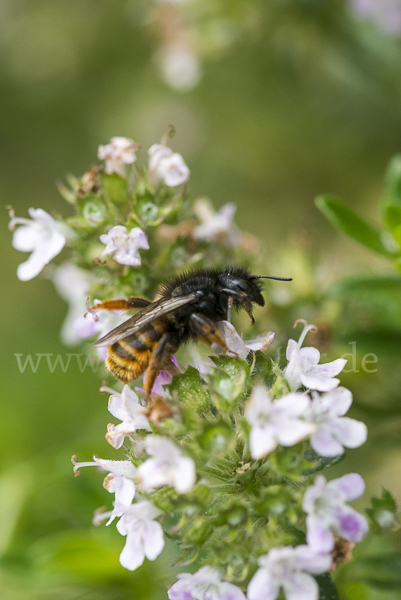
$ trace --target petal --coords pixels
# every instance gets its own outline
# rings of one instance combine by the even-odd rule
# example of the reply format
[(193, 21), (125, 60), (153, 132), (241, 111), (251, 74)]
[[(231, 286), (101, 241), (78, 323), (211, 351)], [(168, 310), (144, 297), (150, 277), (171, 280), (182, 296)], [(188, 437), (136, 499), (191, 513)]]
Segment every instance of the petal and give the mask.
[(237, 355), (244, 360), (245, 360), (250, 351), (246, 347), (244, 342), (237, 332), (235, 328), (232, 324), (227, 321), (222, 321), (218, 324), (217, 328), (222, 335), (228, 347), (230, 352)]
[(336, 420), (332, 425), (332, 431), (336, 438), (345, 446), (349, 448), (355, 448), (361, 446), (367, 440), (367, 427), (364, 423), (347, 417), (343, 417)]
[(270, 572), (261, 567), (255, 574), (248, 585), (247, 592), (248, 600), (275, 600), (279, 594), (279, 584)]
[(12, 244), (14, 248), (20, 251), (25, 252), (30, 252), (34, 250), (34, 249), (40, 241), (40, 230), (33, 224), (29, 224), (17, 228), (14, 232), (12, 240)]
[(328, 524), (320, 517), (313, 515), (309, 515), (306, 520), (307, 528), (307, 534), (306, 536), (308, 545), (315, 551), (322, 554), (330, 552), (334, 547), (335, 540)]
[(277, 424), (275, 428), (275, 434), (279, 443), (284, 446), (292, 446), (311, 435), (316, 429), (315, 425), (307, 422), (296, 419), (289, 419), (288, 421)]
[(145, 556), (152, 561), (156, 559), (159, 556), (163, 549), (165, 544), (162, 527), (158, 522), (154, 521), (147, 521), (143, 528), (143, 539)]
[(298, 416), (306, 411), (310, 404), (310, 399), (308, 395), (300, 393), (293, 392), (286, 395), (277, 400), (273, 402), (274, 412), (278, 409), (283, 412), (289, 416)]
[(283, 585), (285, 595), (287, 600), (318, 600), (319, 594), (319, 588), (315, 579), (306, 573), (293, 573), (289, 578), (284, 580)]
[(333, 436), (331, 430), (329, 426), (322, 426), (313, 434), (310, 440), (311, 446), (316, 453), (323, 457), (332, 457), (341, 455), (344, 451), (343, 447)]
[(332, 480), (328, 483), (328, 489), (330, 489), (341, 492), (345, 497), (346, 501), (351, 502), (355, 500), (360, 497), (364, 493), (365, 489), (365, 483), (361, 475), (357, 473), (350, 473), (339, 478)]
[(136, 531), (128, 531), (126, 542), (123, 550), (120, 555), (120, 564), (125, 568), (132, 571), (142, 565), (144, 561), (145, 555), (141, 542)]
[(267, 332), (269, 333), (263, 336), (260, 336), (252, 340), (245, 340), (245, 345), (248, 350), (254, 351), (263, 350), (273, 343), (275, 336), (275, 332)]
[(252, 458), (259, 459), (273, 451), (277, 446), (277, 442), (274, 436), (273, 432), (273, 428), (265, 426), (266, 427), (253, 427), (250, 433), (249, 441), (250, 445), (250, 449)]
[(147, 460), (139, 466), (137, 473), (141, 486), (144, 490), (148, 490), (160, 487), (164, 485), (170, 485), (171, 483), (168, 472), (167, 474), (158, 468), (157, 461), (153, 458)]
[(304, 386), (309, 389), (324, 392), (330, 391), (337, 387), (341, 380), (335, 378), (331, 378), (324, 375), (320, 375), (312, 374), (309, 371), (307, 374), (301, 373), (301, 381)]
[(332, 377), (338, 375), (342, 371), (346, 364), (348, 360), (340, 358), (331, 362), (318, 365), (314, 366), (310, 368), (309, 373), (313, 375), (322, 375), (328, 377)]
[[(121, 395), (111, 395), (108, 402), (108, 409), (111, 414), (122, 421), (130, 421), (130, 416), (128, 413), (124, 400)], [(133, 427), (133, 431), (135, 430)]]
[(244, 593), (238, 587), (231, 583), (227, 582), (222, 582), (219, 586), (219, 595), (218, 600), (246, 600)]
[(117, 505), (127, 506), (131, 505), (133, 500), (135, 496), (136, 491), (134, 482), (130, 479), (123, 477), (114, 477), (114, 485), (115, 501)]
[(94, 457), (94, 459), (99, 466), (105, 470), (110, 472), (117, 477), (136, 478), (136, 469), (133, 464), (129, 461), (125, 460), (110, 460)]
[(368, 531), (369, 527), (367, 519), (361, 514), (351, 507), (348, 506), (343, 508), (336, 514), (337, 524), (335, 527), (335, 532), (344, 539), (351, 542), (360, 542)]
[(305, 570), (315, 574), (320, 574), (328, 571), (332, 563), (332, 558), (330, 554), (323, 554), (315, 552), (308, 545), (301, 545), (295, 548), (295, 559), (296, 567), (300, 570)]
[(314, 347), (305, 347), (300, 350), (301, 363), (302, 369), (306, 368), (308, 369), (318, 364), (320, 360), (320, 353), (318, 349)]
[(352, 394), (349, 390), (342, 386), (341, 386), (324, 395), (322, 398), (323, 404), (330, 409), (331, 414), (334, 414), (338, 416), (342, 416), (347, 413), (352, 403)]
[(288, 342), (286, 352), (286, 357), (288, 361), (290, 361), (299, 353), (299, 349), (298, 345), (296, 341), (292, 339), (289, 339)]
[(193, 486), (195, 482), (196, 478), (196, 470), (194, 461), (188, 457), (183, 457), (179, 459), (174, 475), (174, 479), (173, 484), (175, 488), (178, 493), (185, 493), (189, 491)]

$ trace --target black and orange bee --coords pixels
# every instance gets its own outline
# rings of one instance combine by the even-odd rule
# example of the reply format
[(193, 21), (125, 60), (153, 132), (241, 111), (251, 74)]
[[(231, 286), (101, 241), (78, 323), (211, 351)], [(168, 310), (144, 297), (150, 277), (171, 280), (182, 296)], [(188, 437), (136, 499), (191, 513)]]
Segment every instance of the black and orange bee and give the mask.
[(147, 398), (149, 397), (156, 377), (160, 370), (171, 365), (171, 357), (181, 345), (189, 341), (201, 341), (209, 345), (216, 343), (223, 349), (227, 349), (226, 343), (217, 329), (217, 322), (227, 319), (232, 307), (239, 309), (244, 308), (254, 324), (252, 309), (254, 303), (264, 307), (265, 302), (261, 292), (264, 278), (292, 281), (287, 278), (252, 275), (246, 267), (227, 267), (223, 270), (213, 269), (200, 269), (187, 272), (162, 284), (159, 289), (157, 300), (153, 301), (138, 297), (107, 300), (93, 307), (93, 309), (118, 310), (142, 309), (139, 312), (95, 342), (95, 346), (108, 346), (106, 365), (116, 378), (126, 384), (136, 379), (148, 369), (144, 386)]

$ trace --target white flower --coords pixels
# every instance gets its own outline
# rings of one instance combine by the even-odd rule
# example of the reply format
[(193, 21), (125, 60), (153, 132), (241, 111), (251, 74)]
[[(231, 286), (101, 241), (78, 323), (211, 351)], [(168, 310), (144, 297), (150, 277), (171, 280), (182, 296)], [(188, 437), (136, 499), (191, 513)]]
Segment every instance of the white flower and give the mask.
[(220, 573), (215, 569), (206, 565), (193, 574), (183, 573), (178, 575), (179, 580), (168, 590), (168, 596), (169, 600), (246, 600), (244, 593), (236, 586), (228, 582), (222, 581)]
[(124, 438), (137, 430), (144, 429), (149, 430), (150, 428), (147, 417), (143, 413), (143, 408), (139, 402), (138, 397), (134, 391), (126, 384), (120, 394), (111, 390), (103, 388), (104, 391), (112, 391), (114, 393), (109, 397), (108, 409), (111, 414), (122, 421), (121, 423), (116, 426), (113, 424), (109, 424), (107, 430), (106, 438), (110, 445), (117, 449), (121, 447), (124, 441)]
[(273, 548), (268, 554), (258, 560), (260, 567), (249, 583), (247, 593), (248, 600), (275, 600), (279, 595), (281, 587), (287, 600), (317, 600), (319, 596), (319, 590), (317, 582), (309, 573), (320, 574), (328, 571), (332, 562), (331, 556), (327, 554), (318, 554), (305, 545), (294, 547)]
[(194, 461), (190, 458), (182, 454), (179, 448), (169, 439), (154, 435), (146, 437), (146, 452), (153, 457), (141, 464), (138, 470), (138, 476), (141, 486), (144, 490), (148, 490), (160, 487), (164, 485), (173, 486), (179, 494), (185, 493), (189, 491), (195, 483), (196, 477), (196, 470)]
[(123, 513), (121, 518), (117, 524), (117, 529), (121, 535), (127, 536), (126, 543), (124, 548), (120, 555), (120, 562), (123, 567), (132, 571), (143, 564), (145, 557), (150, 561), (154, 561), (160, 554), (164, 547), (164, 540), (162, 526), (154, 519), (161, 514), (159, 510), (147, 500), (121, 508)]
[[(74, 323), (74, 330), (77, 336), (84, 338), (91, 337), (97, 334), (97, 338), (99, 339), (126, 320), (126, 311), (114, 311), (99, 309), (98, 313), (95, 305), (100, 303), (101, 301), (97, 299), (94, 301), (95, 309), (92, 309), (85, 314), (78, 317)], [(108, 350), (107, 346), (104, 346), (96, 348), (99, 357), (105, 361)]]
[(250, 351), (264, 350), (273, 342), (275, 335), (273, 332), (268, 332), (267, 334), (259, 336), (252, 340), (243, 340), (242, 337), (237, 332), (234, 326), (229, 321), (222, 321), (218, 323), (217, 328), (226, 342), (228, 349), (229, 349), (228, 354), (233, 356), (237, 356), (242, 359), (245, 360)]
[(141, 258), (139, 253), (139, 249), (149, 249), (148, 241), (144, 232), (138, 227), (133, 228), (128, 232), (126, 227), (117, 225), (113, 227), (108, 233), (100, 235), (100, 241), (107, 246), (100, 256), (114, 254), (114, 260), (121, 264), (133, 266), (137, 266), (141, 265)]
[(224, 244), (231, 247), (235, 247), (239, 245), (241, 238), (239, 231), (233, 223), (233, 219), (236, 211), (236, 206), (231, 203), (224, 204), (217, 213), (207, 198), (201, 198), (196, 201), (194, 205), (194, 211), (201, 223), (194, 230), (194, 238), (200, 241), (220, 241)]
[(174, 187), (186, 182), (189, 178), (190, 172), (181, 155), (173, 152), (170, 148), (162, 144), (154, 144), (148, 149), (149, 161), (149, 177), (152, 183), (156, 184), (163, 180), (168, 187)]
[(253, 391), (245, 411), (245, 418), (252, 427), (249, 440), (251, 455), (254, 459), (259, 459), (273, 451), (278, 445), (291, 446), (306, 438), (315, 431), (315, 425), (304, 421), (298, 417), (303, 416), (311, 401), (307, 395), (298, 393), (292, 393), (272, 402), (266, 387), (262, 385), (256, 385)]
[(167, 84), (175, 89), (185, 91), (192, 89), (198, 84), (201, 76), (199, 60), (196, 54), (184, 44), (180, 43), (175, 43), (164, 46), (159, 54), (159, 62), (163, 77)]
[(315, 478), (314, 484), (307, 489), (304, 496), (302, 505), (303, 509), (308, 515), (306, 520), (307, 528), (307, 544), (317, 552), (330, 552), (334, 547), (335, 542), (334, 533), (350, 542), (360, 542), (368, 530), (368, 524), (366, 518), (346, 503), (356, 500), (364, 493), (365, 486), (363, 478), (358, 473), (352, 473), (326, 483), (325, 476), (320, 475)]
[(132, 503), (136, 491), (133, 479), (136, 479), (136, 469), (130, 461), (124, 460), (112, 460), (102, 459), (94, 456), (94, 462), (90, 461), (86, 462), (78, 462), (74, 455), (71, 460), (74, 465), (74, 472), (77, 476), (80, 472), (79, 469), (83, 467), (94, 466), (100, 467), (102, 470), (110, 472), (105, 478), (103, 486), (111, 493), (115, 493), (115, 507), (113, 511), (97, 514), (94, 520), (96, 525), (102, 520), (109, 518), (108, 524), (110, 524), (114, 519), (122, 514), (121, 509), (122, 506), (128, 506)]
[(302, 385), (312, 390), (323, 391), (330, 391), (337, 387), (340, 381), (335, 378), (343, 369), (347, 361), (342, 358), (337, 359), (329, 363), (319, 365), (320, 357), (320, 353), (317, 348), (311, 347), (301, 348), (303, 342), (308, 331), (316, 328), (312, 325), (308, 325), (303, 319), (297, 322), (304, 322), (304, 328), (298, 342), (292, 339), (288, 341), (286, 353), (287, 360), (289, 361), (284, 373), (292, 391), (296, 390)]
[(98, 148), (98, 159), (105, 160), (106, 166), (106, 173), (111, 174), (116, 173), (123, 176), (125, 175), (124, 164), (133, 164), (136, 160), (136, 151), (141, 146), (128, 138), (118, 136), (111, 138), (110, 143), (106, 145), (100, 145)]
[(94, 320), (91, 318), (84, 319), (83, 315), (85, 311), (85, 303), (90, 285), (91, 278), (91, 274), (71, 263), (65, 263), (56, 269), (53, 275), (53, 281), (58, 293), (69, 305), (69, 309), (61, 330), (61, 337), (63, 342), (68, 345), (73, 345), (79, 343), (84, 338), (93, 336), (96, 332), (96, 326)]
[(310, 443), (313, 449), (321, 456), (328, 457), (341, 455), (344, 451), (344, 447), (355, 448), (363, 444), (367, 438), (367, 428), (364, 423), (344, 416), (349, 409), (352, 403), (352, 395), (350, 391), (343, 387), (339, 387), (321, 396), (315, 392), (312, 393), (312, 402), (306, 413), (306, 420), (315, 424), (317, 428), (310, 439)]
[[(56, 256), (61, 252), (66, 242), (66, 236), (70, 233), (68, 229), (65, 225), (54, 220), (45, 210), (30, 208), (28, 212), (33, 220), (15, 217), (13, 210), (10, 210), (10, 218), (9, 229), (14, 232), (12, 243), (15, 249), (25, 252), (32, 252), (28, 260), (18, 266), (17, 275), (20, 280), (25, 281), (32, 279), (41, 272), (44, 267)], [(24, 225), (14, 231), (16, 224)]]

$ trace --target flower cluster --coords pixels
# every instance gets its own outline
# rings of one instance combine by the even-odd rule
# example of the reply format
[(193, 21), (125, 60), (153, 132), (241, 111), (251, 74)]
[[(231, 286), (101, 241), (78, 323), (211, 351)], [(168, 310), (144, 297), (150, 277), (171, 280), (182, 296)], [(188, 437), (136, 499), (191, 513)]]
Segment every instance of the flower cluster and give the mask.
[[(284, 366), (268, 355), (276, 335), (270, 331), (253, 339), (242, 338), (232, 323), (230, 309), (226, 320), (217, 323), (216, 338), (225, 348), (212, 344), (213, 355), (206, 360), (192, 348), (162, 367), (153, 386), (151, 403), (143, 390), (148, 373), (132, 387), (125, 384), (120, 392), (103, 383), (100, 392), (109, 395), (108, 408), (115, 422), (108, 424), (104, 436), (113, 449), (125, 448), (125, 460), (110, 460), (97, 457), (85, 463), (73, 458), (75, 474), (84, 466), (94, 466), (105, 473), (104, 488), (114, 497), (108, 512), (96, 511), (93, 523), (114, 523), (125, 541), (120, 557), (121, 566), (133, 571), (147, 559), (153, 561), (162, 553), (167, 535), (182, 552), (176, 564), (199, 563), (194, 574), (182, 573), (168, 591), (169, 600), (263, 600), (276, 598), (283, 592), (287, 599), (317, 600), (320, 589), (315, 576), (333, 569), (336, 544), (361, 542), (368, 528), (366, 518), (348, 504), (364, 494), (364, 481), (356, 472), (328, 481), (318, 472), (341, 459), (345, 448), (355, 448), (366, 442), (366, 425), (346, 415), (352, 404), (352, 393), (340, 385), (339, 375), (347, 362), (341, 358), (321, 364), (318, 348), (303, 346), (306, 335), (315, 328), (305, 322), (299, 340), (289, 339)], [(138, 166), (139, 144), (130, 139), (116, 136), (98, 150), (99, 163), (60, 192), (75, 206), (76, 215), (65, 220), (54, 218), (41, 209), (30, 209), (31, 220), (18, 218), (10, 208), (14, 247), (32, 254), (18, 269), (18, 278), (27, 280), (44, 271), (70, 306), (61, 334), (68, 345), (98, 338), (126, 320), (124, 299), (134, 294), (144, 300), (157, 296), (159, 283), (180, 271), (231, 261), (251, 264), (252, 250), (247, 239), (234, 224), (235, 207), (229, 203), (216, 211), (206, 198), (189, 204), (186, 187), (190, 172), (181, 155), (168, 148), (166, 135), (160, 144), (150, 146), (147, 167)], [(45, 266), (66, 248), (70, 258), (54, 268)], [(105, 358), (102, 346), (98, 353)]]

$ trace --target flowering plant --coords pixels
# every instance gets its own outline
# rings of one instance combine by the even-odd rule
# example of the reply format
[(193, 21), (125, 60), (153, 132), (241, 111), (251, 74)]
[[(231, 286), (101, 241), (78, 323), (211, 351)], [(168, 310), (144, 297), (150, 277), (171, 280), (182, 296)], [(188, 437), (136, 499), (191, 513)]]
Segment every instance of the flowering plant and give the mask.
[[(352, 403), (352, 393), (340, 385), (339, 375), (347, 362), (342, 358), (320, 364), (320, 353), (316, 347), (302, 347), (306, 337), (315, 327), (302, 320), (303, 330), (298, 341), (288, 340), (285, 363), (266, 354), (275, 337), (272, 332), (244, 341), (229, 320), (218, 325), (228, 349), (224, 355), (219, 349), (206, 361), (197, 354), (194, 366), (187, 349), (168, 371), (160, 371), (154, 385), (152, 399), (148, 404), (141, 387), (124, 386), (120, 392), (103, 383), (100, 391), (110, 394), (108, 410), (120, 423), (107, 425), (106, 439), (114, 449), (125, 447), (125, 461), (94, 457), (94, 462), (80, 462), (73, 456), (75, 474), (84, 466), (94, 466), (106, 472), (104, 487), (115, 497), (111, 511), (95, 513), (94, 524), (117, 522), (118, 532), (126, 538), (120, 557), (121, 565), (131, 571), (161, 555), (167, 538), (176, 544), (180, 552), (176, 565), (198, 564), (195, 574), (182, 573), (168, 591), (169, 599), (274, 600), (282, 591), (288, 600), (335, 597), (335, 587), (330, 574), (343, 559), (349, 560), (351, 545), (361, 541), (368, 530), (368, 519), (348, 504), (364, 494), (364, 481), (357, 472), (327, 481), (319, 472), (342, 459), (345, 448), (355, 448), (365, 443), (367, 432), (365, 424), (345, 416)], [(105, 299), (142, 295), (153, 298), (160, 283), (180, 270), (230, 263), (253, 264), (256, 242), (233, 225), (235, 208), (229, 204), (216, 212), (205, 199), (190, 203), (186, 187), (190, 172), (182, 157), (167, 146), (168, 135), (149, 149), (149, 167), (137, 166), (136, 153), (140, 146), (128, 138), (114, 137), (107, 145), (98, 147), (100, 163), (90, 168), (81, 179), (73, 179), (60, 192), (75, 207), (76, 216), (57, 220), (41, 209), (30, 209), (31, 220), (17, 218), (10, 208), (14, 248), (33, 252), (16, 274), (25, 281), (44, 271), (71, 306), (61, 334), (67, 343), (100, 337), (127, 318), (118, 311), (96, 311), (96, 303)], [(67, 246), (69, 260), (53, 270), (45, 266)], [(94, 306), (84, 316), (87, 296)]]

